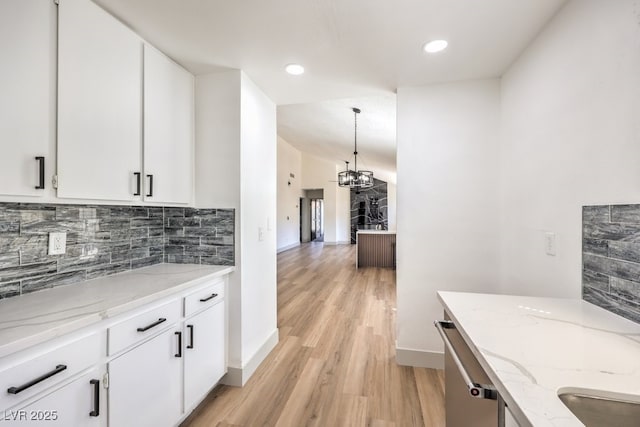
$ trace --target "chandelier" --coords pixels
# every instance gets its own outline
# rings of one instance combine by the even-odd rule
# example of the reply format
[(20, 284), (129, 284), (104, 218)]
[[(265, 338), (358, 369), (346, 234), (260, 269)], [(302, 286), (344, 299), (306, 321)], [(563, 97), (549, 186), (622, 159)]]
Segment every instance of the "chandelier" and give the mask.
[(374, 182), (373, 172), (366, 170), (358, 170), (357, 167), (357, 115), (362, 111), (357, 108), (352, 108), (354, 115), (354, 170), (349, 170), (349, 162), (345, 160), (346, 166), (344, 171), (338, 173), (338, 185), (341, 187), (347, 187), (359, 189), (362, 188), (369, 188), (373, 186)]

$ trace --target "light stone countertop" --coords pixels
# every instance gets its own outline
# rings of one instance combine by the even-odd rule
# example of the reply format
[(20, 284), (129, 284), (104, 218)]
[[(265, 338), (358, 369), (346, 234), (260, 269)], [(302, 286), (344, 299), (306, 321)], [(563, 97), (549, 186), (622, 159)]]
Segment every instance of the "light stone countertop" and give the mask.
[(580, 389), (602, 390), (612, 397), (623, 397), (633, 401), (640, 401), (640, 325), (581, 300), (450, 292), (440, 291), (438, 296), (445, 309), (457, 326), (461, 334), (522, 426), (540, 427), (555, 426), (570, 427), (583, 425), (564, 405), (557, 396), (559, 390)]
[(370, 230), (359, 230), (358, 229), (357, 234), (396, 234), (396, 231), (384, 230), (377, 230), (374, 229)]
[(66, 334), (176, 293), (202, 282), (234, 271), (236, 267), (184, 264), (159, 264), (147, 267), (73, 284), (56, 287), (0, 301), (0, 358), (56, 337)]

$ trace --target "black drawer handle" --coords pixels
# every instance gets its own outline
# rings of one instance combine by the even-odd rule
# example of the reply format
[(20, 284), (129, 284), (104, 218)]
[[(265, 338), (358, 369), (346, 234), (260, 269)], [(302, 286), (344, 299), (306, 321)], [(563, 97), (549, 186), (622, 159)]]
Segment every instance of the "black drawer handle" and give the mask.
[(67, 369), (66, 365), (61, 364), (57, 365), (55, 369), (43, 375), (20, 386), (16, 387), (11, 387), (6, 390), (10, 394), (17, 394), (45, 380)]
[(175, 332), (175, 336), (176, 334), (178, 337), (178, 352), (173, 356), (178, 358), (182, 357), (182, 332)]
[(206, 298), (200, 299), (200, 302), (206, 302), (212, 299), (217, 297), (219, 295), (215, 293), (212, 294), (212, 295)]
[(94, 386), (94, 408), (89, 414), (90, 417), (98, 417), (100, 412), (100, 381), (96, 379), (92, 379), (91, 381), (90, 379), (90, 384)]
[(164, 318), (159, 318), (157, 321), (150, 324), (144, 327), (141, 327), (137, 328), (137, 331), (140, 332), (144, 332), (166, 321), (168, 319)]
[(45, 157), (41, 156), (36, 156), (35, 159), (39, 164), (39, 184), (34, 188), (37, 189), (45, 189)]
[(139, 196), (141, 193), (141, 173), (139, 172), (134, 172), (134, 174), (136, 177), (136, 192), (132, 195), (136, 196)]
[(145, 196), (149, 197), (152, 197), (153, 195), (153, 176), (152, 174), (148, 174), (147, 176), (149, 179), (149, 193)]
[(194, 325), (187, 325), (187, 327), (189, 330), (189, 334), (190, 344), (185, 347), (188, 349), (193, 349), (194, 347)]

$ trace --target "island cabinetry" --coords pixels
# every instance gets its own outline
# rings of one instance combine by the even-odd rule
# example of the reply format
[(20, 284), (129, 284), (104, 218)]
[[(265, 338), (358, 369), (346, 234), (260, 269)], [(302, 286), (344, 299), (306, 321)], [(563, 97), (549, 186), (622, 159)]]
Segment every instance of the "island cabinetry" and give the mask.
[(370, 267), (395, 268), (396, 260), (396, 233), (387, 231), (365, 230), (359, 230), (356, 236), (356, 268)]

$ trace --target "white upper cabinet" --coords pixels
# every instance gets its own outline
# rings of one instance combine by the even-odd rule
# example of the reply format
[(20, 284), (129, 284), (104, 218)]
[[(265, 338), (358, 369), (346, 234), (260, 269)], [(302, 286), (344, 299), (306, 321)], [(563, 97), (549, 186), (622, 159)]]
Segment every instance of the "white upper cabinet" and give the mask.
[[(43, 196), (42, 184), (48, 188), (53, 174), (53, 159), (55, 143), (55, 60), (56, 8), (53, 1), (31, 0), (1, 0), (0, 5), (0, 51), (2, 55), (0, 73), (0, 195)], [(40, 174), (40, 162), (45, 162), (44, 174)], [(43, 160), (35, 159), (42, 156)]]
[(165, 203), (188, 203), (192, 202), (193, 176), (193, 139), (194, 117), (194, 76), (150, 45), (145, 45), (144, 50), (144, 169), (145, 179), (144, 200)]
[(134, 174), (141, 171), (142, 101), (142, 40), (133, 32), (90, 0), (60, 0), (59, 8), (58, 113), (58, 174), (59, 178), (58, 197), (123, 201), (137, 200)]

